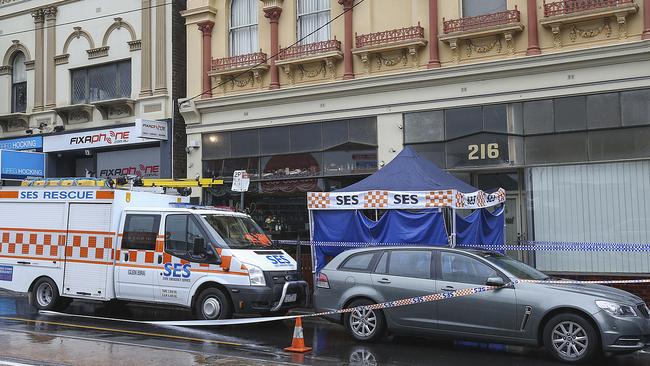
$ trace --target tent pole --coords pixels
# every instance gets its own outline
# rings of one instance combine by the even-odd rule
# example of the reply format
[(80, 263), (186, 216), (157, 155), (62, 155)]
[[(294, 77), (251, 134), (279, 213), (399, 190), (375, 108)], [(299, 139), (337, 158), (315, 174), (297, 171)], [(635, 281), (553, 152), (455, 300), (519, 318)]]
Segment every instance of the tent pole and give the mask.
[(379, 210), (375, 209), (375, 221), (378, 221), (378, 211)]
[(310, 242), (311, 259), (312, 265), (312, 274), (314, 278), (316, 272), (315, 269), (315, 251), (313, 241), (313, 214), (311, 209), (308, 210), (309, 214), (309, 222)]
[(454, 208), (452, 208), (452, 239), (451, 246), (453, 249), (456, 245), (456, 209)]

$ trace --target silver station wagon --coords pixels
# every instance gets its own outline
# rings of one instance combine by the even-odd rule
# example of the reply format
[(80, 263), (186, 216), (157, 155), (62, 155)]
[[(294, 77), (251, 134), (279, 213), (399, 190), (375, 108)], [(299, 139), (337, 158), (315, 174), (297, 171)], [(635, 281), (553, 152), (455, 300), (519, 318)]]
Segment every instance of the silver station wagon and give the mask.
[[(318, 311), (328, 311), (487, 285), (503, 287), (496, 290), (460, 297), (381, 310), (357, 309), (344, 315), (332, 316), (327, 319), (343, 324), (351, 336), (360, 341), (375, 341), (386, 333), (431, 335), (449, 338), (544, 347), (556, 358), (567, 363), (582, 363), (603, 352), (614, 353), (634, 352), (650, 345), (650, 317), (648, 308), (641, 298), (622, 290), (600, 285), (543, 283), (550, 278), (542, 272), (502, 254), (486, 251), (423, 247), (383, 248), (374, 247), (347, 251), (334, 258), (316, 277), (315, 303)], [(543, 281), (540, 283), (511, 283), (517, 279)]]

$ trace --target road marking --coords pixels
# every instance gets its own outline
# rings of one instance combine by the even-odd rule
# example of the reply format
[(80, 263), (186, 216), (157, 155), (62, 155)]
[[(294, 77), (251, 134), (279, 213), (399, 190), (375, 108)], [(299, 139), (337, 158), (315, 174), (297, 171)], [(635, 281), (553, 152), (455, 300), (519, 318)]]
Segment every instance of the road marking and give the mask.
[(120, 329), (100, 327), (91, 326), (49, 321), (29, 319), (13, 317), (8, 317), (0, 316), (0, 319), (24, 322), (29, 323), (39, 323), (83, 329), (95, 330), (119, 333), (165, 338), (189, 341), (211, 343), (221, 345), (226, 345), (238, 347), (244, 347), (244, 345), (239, 343), (198, 338), (164, 334), (147, 332), (126, 330)]

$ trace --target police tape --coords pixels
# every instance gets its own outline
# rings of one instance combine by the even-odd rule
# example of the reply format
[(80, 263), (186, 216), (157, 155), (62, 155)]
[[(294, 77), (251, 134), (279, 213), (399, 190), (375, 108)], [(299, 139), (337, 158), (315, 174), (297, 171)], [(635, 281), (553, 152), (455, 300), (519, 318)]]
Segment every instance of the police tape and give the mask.
[(518, 279), (501, 286), (480, 286), (413, 297), (367, 305), (322, 312), (299, 315), (230, 319), (208, 320), (155, 321), (144, 321), (79, 315), (48, 311), (40, 311), (40, 313), (46, 315), (80, 317), (84, 318), (145, 324), (160, 326), (180, 326), (184, 327), (240, 325), (278, 321), (299, 318), (319, 317), (349, 313), (358, 310), (380, 310), (446, 300), (478, 294), (513, 286), (520, 283), (554, 285), (573, 285), (596, 284), (606, 285), (615, 284), (641, 284), (650, 283), (650, 278), (646, 279), (610, 280), (589, 280), (585, 281), (571, 280), (532, 280)]
[[(456, 244), (455, 249), (473, 249), (497, 251), (501, 251), (505, 250), (512, 251), (591, 251), (614, 252), (650, 252), (650, 243), (616, 243), (594, 242), (564, 242), (542, 241), (528, 241), (515, 244)], [(412, 246), (432, 246), (432, 243), (414, 243), (354, 242), (332, 241), (307, 241), (285, 240), (275, 240), (274, 243), (281, 245), (302, 245), (318, 247), (339, 247), (350, 248)]]

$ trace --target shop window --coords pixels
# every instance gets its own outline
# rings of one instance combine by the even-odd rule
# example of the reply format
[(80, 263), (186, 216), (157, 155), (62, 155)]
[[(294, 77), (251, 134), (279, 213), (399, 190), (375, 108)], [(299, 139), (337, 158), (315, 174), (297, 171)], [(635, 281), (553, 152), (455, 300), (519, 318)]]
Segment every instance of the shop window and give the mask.
[(154, 250), (159, 230), (160, 220), (160, 215), (136, 215), (130, 214), (125, 217), (124, 229), (121, 247), (122, 249), (147, 250)]
[(321, 127), (321, 123), (314, 123), (310, 124), (296, 125), (290, 127), (290, 138), (291, 152), (301, 152), (320, 151), (322, 148)]
[(577, 96), (575, 97), (558, 98), (554, 100), (554, 114), (555, 132), (578, 131), (586, 130), (586, 96)]
[(329, 40), (330, 38), (330, 25), (328, 24), (330, 20), (330, 0), (298, 0), (297, 5), (297, 20), (298, 40), (302, 40), (301, 44), (306, 44)]
[(482, 107), (476, 107), (458, 108), (445, 110), (445, 131), (447, 140), (480, 132), (483, 130), (483, 122)]
[(231, 149), (231, 134), (227, 132), (225, 133), (218, 133), (206, 134), (202, 136), (202, 153), (203, 159), (216, 159), (229, 158), (231, 155), (230, 151)]
[(345, 147), (334, 150), (330, 150), (323, 152), (323, 169), (325, 175), (365, 174), (371, 174), (377, 170), (377, 149), (351, 144), (349, 144)]
[(618, 129), (614, 130), (592, 131), (589, 132), (589, 156), (590, 160), (610, 160), (640, 158), (647, 158), (650, 154), (650, 127), (641, 127), (640, 128)]
[(322, 129), (323, 141), (323, 147), (326, 149), (334, 147), (348, 142), (349, 135), (348, 126), (348, 120), (343, 120), (341, 121), (337, 121), (327, 122), (323, 123)]
[(71, 71), (71, 98), (72, 104), (86, 103), (119, 98), (131, 98), (131, 60), (117, 62), (72, 70)]
[(507, 106), (506, 104), (500, 104), (498, 105), (488, 105), (483, 107), (483, 130), (487, 132), (504, 133), (508, 133)]
[(262, 180), (268, 180), (294, 178), (315, 177), (321, 175), (321, 153), (302, 153), (300, 154), (293, 154), (262, 157), (261, 163), (262, 165)]
[(246, 170), (251, 175), (250, 179), (255, 180), (259, 179), (259, 157), (248, 157), (246, 158), (234, 158), (228, 159), (206, 160), (203, 161), (203, 176), (208, 177), (231, 178), (235, 170)]
[(523, 105), (524, 127), (524, 131), (526, 135), (534, 134), (553, 133), (554, 131), (554, 123), (553, 100), (542, 100), (536, 101), (525, 102)]
[(275, 154), (290, 153), (290, 127), (274, 127), (272, 128), (265, 128), (260, 130), (260, 134), (261, 154), (265, 155), (270, 154)]
[(587, 133), (571, 133), (552, 135), (526, 137), (525, 142), (525, 160), (526, 164), (541, 164), (556, 163), (579, 162), (587, 161)]
[(518, 173), (499, 173), (497, 174), (482, 174), (478, 175), (478, 188), (485, 191), (490, 191), (498, 188), (502, 188), (508, 191), (517, 191), (519, 187), (518, 178)]
[(364, 118), (362, 119), (353, 119), (349, 121), (349, 141), (351, 142), (372, 145), (377, 146), (377, 137), (376, 120), (373, 118)]
[(468, 17), (482, 15), (487, 14), (491, 14), (507, 10), (507, 0), (462, 0), (462, 17)]
[(231, 7), (229, 35), (230, 45), (230, 55), (233, 56), (252, 53), (259, 51), (258, 38), (258, 0), (232, 0)]
[(466, 137), (447, 142), (446, 147), (447, 168), (451, 168), (471, 166), (479, 166), (507, 164), (509, 161), (508, 137), (506, 135), (490, 134), (481, 133), (476, 135)]
[(405, 143), (433, 142), (444, 141), (444, 111), (440, 110), (436, 111), (431, 111), (411, 113), (406, 113), (404, 116), (404, 125)]
[(622, 121), (623, 126), (644, 125), (650, 124), (650, 89), (644, 89), (642, 90), (638, 90), (621, 92), (621, 99)]
[(27, 96), (27, 90), (25, 56), (22, 52), (18, 52), (13, 55), (12, 70), (12, 88), (11, 92), (12, 98), (11, 103), (11, 113), (22, 113), (26, 112)]
[(586, 99), (586, 108), (588, 129), (593, 129), (617, 127), (621, 126), (621, 117), (619, 93), (608, 93), (604, 94), (587, 95)]
[(509, 111), (511, 118), (511, 123), (509, 127), (509, 132), (513, 134), (520, 135), (524, 135), (524, 124), (523, 107), (523, 103), (513, 103), (509, 105)]
[(426, 144), (416, 144), (411, 146), (419, 155), (427, 159), (435, 164), (441, 168), (446, 168), (445, 157), (445, 143), (428, 143)]
[(232, 157), (249, 156), (256, 156), (260, 154), (259, 131), (258, 129), (253, 129), (247, 130), (234, 131), (230, 133), (230, 143), (231, 155)]

